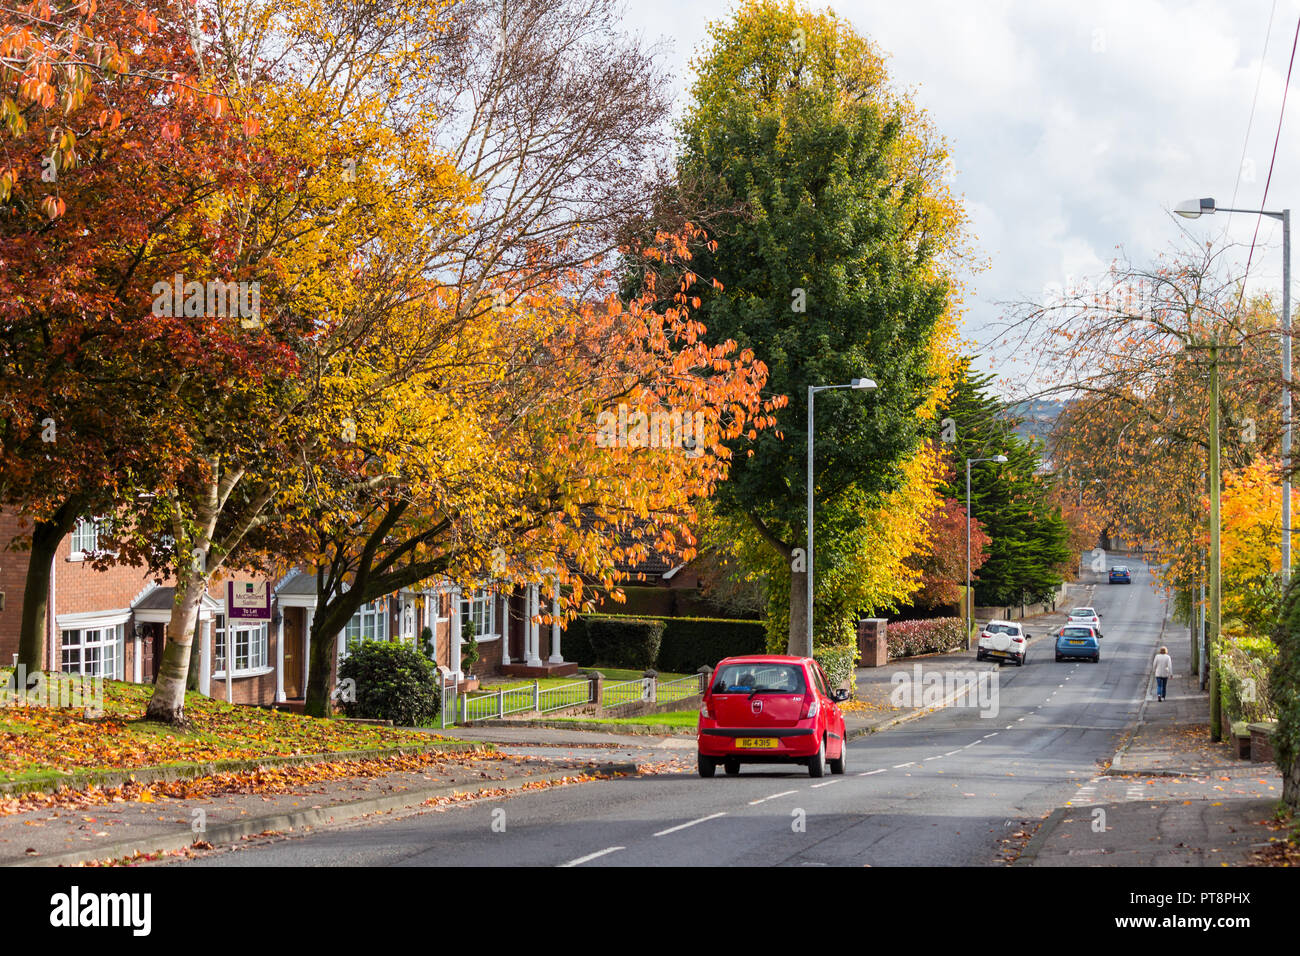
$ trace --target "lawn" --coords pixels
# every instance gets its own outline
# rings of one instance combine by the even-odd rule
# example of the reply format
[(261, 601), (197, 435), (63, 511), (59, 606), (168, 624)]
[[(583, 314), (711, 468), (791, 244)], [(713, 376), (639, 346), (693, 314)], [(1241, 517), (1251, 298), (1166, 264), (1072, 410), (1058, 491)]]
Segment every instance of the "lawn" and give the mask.
[[(428, 734), (276, 712), (254, 707), (228, 705), (195, 693), (187, 695), (185, 710), (191, 724), (184, 730), (142, 719), (153, 686), (105, 680), (102, 716), (87, 717), (83, 708), (8, 706), (0, 709), (0, 782), (35, 779), (78, 770), (115, 770), (273, 756), (376, 749), (406, 745), (427, 745), (437, 739)], [(10, 679), (10, 669), (0, 669), (0, 687)]]
[[(643, 672), (629, 669), (597, 668), (604, 676), (605, 698), (602, 703), (607, 705), (623, 703), (636, 697), (629, 694), (630, 688), (624, 688), (615, 692), (617, 700), (608, 691), (610, 684), (642, 679)], [(494, 695), (501, 691), (522, 690), (532, 690), (534, 680), (522, 679), (506, 679), (498, 681), (484, 682), (479, 690), (468, 695), (472, 703), (475, 698)], [(536, 681), (542, 691), (572, 684), (585, 680), (580, 674), (568, 677), (540, 678)], [(666, 682), (693, 675), (663, 673), (659, 675), (659, 682)], [(693, 692), (678, 690), (679, 694)]]

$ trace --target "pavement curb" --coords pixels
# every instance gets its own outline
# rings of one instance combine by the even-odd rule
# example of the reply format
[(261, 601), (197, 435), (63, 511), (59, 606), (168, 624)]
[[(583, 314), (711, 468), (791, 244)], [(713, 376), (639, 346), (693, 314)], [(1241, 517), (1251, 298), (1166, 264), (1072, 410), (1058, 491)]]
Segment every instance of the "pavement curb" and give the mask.
[(1052, 811), (1040, 826), (1035, 834), (1011, 866), (1033, 866), (1039, 853), (1049, 838), (1064, 818), (1067, 812), (1077, 808), (1069, 807), (1061, 807)]
[(10, 866), (67, 866), (102, 860), (114, 860), (140, 853), (170, 852), (188, 847), (200, 839), (214, 846), (236, 842), (244, 837), (271, 831), (282, 831), (349, 821), (373, 814), (418, 806), (433, 798), (486, 789), (516, 789), (529, 782), (553, 782), (582, 773), (637, 773), (637, 764), (629, 762), (612, 762), (542, 774), (512, 777), (468, 785), (462, 784), (423, 788), (326, 807), (274, 813), (210, 827), (201, 835), (189, 832), (168, 836), (148, 837), (46, 856), (15, 859), (0, 864)]
[(0, 797), (33, 793), (56, 793), (66, 790), (83, 790), (94, 786), (105, 788), (121, 786), (130, 782), (144, 783), (167, 782), (270, 767), (328, 762), (370, 760), (432, 752), (459, 753), (495, 749), (492, 744), (449, 741), (442, 744), (431, 744), (375, 749), (246, 758), (121, 770), (79, 771), (54, 779), (0, 783)]

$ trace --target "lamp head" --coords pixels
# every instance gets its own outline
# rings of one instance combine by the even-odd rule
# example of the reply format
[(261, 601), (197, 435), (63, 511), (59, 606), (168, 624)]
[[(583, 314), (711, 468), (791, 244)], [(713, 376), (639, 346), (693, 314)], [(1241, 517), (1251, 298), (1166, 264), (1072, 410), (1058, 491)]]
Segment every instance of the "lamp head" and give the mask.
[(1191, 219), (1198, 218), (1203, 215), (1213, 215), (1216, 211), (1216, 201), (1212, 198), (1189, 199), (1179, 203), (1173, 211), (1180, 216)]
[(874, 380), (866, 378), (856, 378), (851, 380), (851, 388), (856, 389), (865, 389), (869, 390), (878, 388)]

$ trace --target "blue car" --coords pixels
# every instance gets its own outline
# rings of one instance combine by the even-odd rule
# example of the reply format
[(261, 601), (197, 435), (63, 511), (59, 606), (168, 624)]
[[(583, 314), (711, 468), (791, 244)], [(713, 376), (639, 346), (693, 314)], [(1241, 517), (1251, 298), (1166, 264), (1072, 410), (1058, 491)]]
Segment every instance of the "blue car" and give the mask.
[(1128, 568), (1120, 566), (1110, 568), (1109, 577), (1109, 584), (1131, 584), (1131, 577)]
[(1055, 658), (1057, 662), (1070, 658), (1090, 660), (1097, 663), (1100, 659), (1100, 644), (1095, 629), (1089, 626), (1067, 625), (1060, 630), (1056, 639)]

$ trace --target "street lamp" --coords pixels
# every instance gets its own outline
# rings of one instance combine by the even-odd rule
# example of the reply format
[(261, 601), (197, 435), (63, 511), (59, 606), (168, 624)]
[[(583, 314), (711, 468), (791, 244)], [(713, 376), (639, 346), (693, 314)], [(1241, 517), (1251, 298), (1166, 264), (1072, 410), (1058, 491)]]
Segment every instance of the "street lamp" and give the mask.
[(814, 584), (813, 580), (814, 508), (814, 410), (815, 395), (821, 391), (850, 389), (855, 390), (873, 390), (877, 388), (875, 381), (867, 378), (854, 378), (848, 385), (826, 386), (809, 386), (807, 406), (807, 532), (806, 555), (806, 656), (811, 656), (813, 648), (813, 602)]
[(972, 621), (971, 574), (971, 464), (982, 462), (1005, 463), (1009, 460), (1003, 455), (997, 455), (990, 458), (966, 458), (966, 589), (964, 597), (964, 602), (966, 610), (966, 634), (965, 649), (970, 650), (970, 636)]
[(1192, 219), (1214, 214), (1219, 211), (1263, 216), (1283, 222), (1282, 364), (1283, 384), (1283, 437), (1282, 446), (1283, 468), (1282, 499), (1281, 568), (1284, 583), (1289, 580), (1292, 565), (1291, 518), (1291, 487), (1290, 474), (1292, 439), (1291, 398), (1292, 365), (1291, 361), (1290, 248), (1290, 209), (1284, 209), (1279, 212), (1260, 210), (1246, 210), (1217, 207), (1213, 197), (1183, 201), (1173, 211), (1182, 217)]

